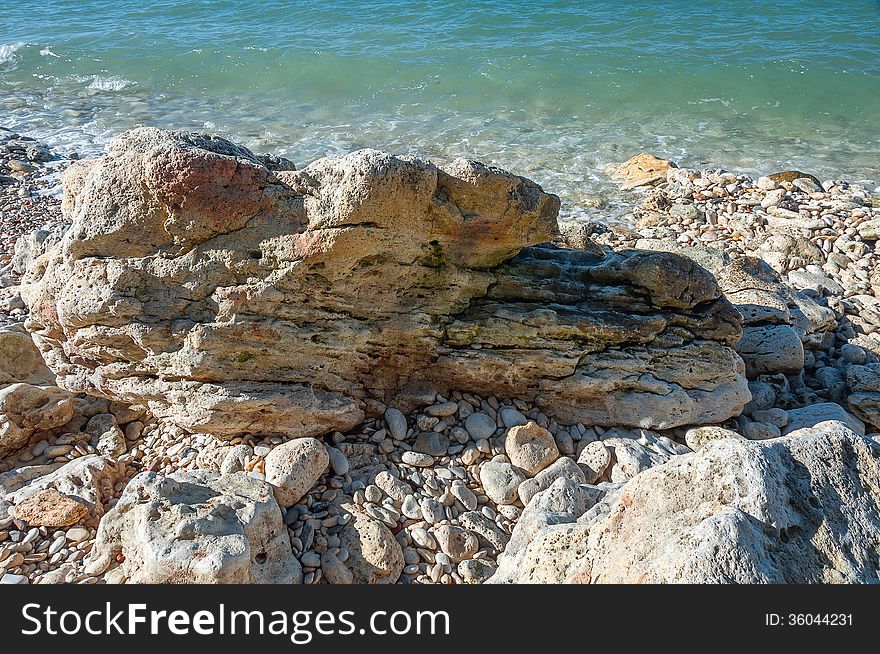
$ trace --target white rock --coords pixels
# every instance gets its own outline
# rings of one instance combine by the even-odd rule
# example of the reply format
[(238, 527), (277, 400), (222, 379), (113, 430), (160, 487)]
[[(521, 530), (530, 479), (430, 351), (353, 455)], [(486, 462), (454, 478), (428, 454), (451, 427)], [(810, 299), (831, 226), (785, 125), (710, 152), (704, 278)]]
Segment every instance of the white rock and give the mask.
[(457, 480), (451, 484), (450, 489), (451, 493), (464, 505), (467, 510), (471, 511), (476, 509), (477, 505), (477, 498), (473, 491), (467, 487), (468, 486), (461, 481)]
[(255, 480), (242, 473), (224, 475), (202, 470), (178, 473), (165, 477), (150, 472), (138, 474), (127, 486), (118, 503), (101, 519), (94, 549), (99, 553), (93, 564), (97, 570), (106, 565), (120, 552), (124, 555), (123, 572), (132, 583), (298, 583), (302, 581), (302, 569), (293, 554), (280, 509), (269, 484)]
[(586, 483), (585, 475), (578, 463), (568, 457), (562, 457), (533, 477), (522, 482), (518, 489), (518, 494), (523, 505), (528, 505), (529, 501), (535, 494), (548, 488), (558, 479), (564, 477), (569, 479), (578, 484)]
[(265, 458), (265, 472), (266, 480), (275, 487), (276, 498), (281, 506), (287, 507), (297, 503), (317, 481), (329, 466), (329, 457), (326, 447), (315, 438), (297, 438), (277, 446)]
[(550, 432), (534, 422), (529, 422), (525, 425), (512, 427), (507, 433), (505, 440), (505, 451), (510, 460), (511, 464), (523, 471), (526, 476), (533, 477), (558, 459), (560, 455), (555, 440)]

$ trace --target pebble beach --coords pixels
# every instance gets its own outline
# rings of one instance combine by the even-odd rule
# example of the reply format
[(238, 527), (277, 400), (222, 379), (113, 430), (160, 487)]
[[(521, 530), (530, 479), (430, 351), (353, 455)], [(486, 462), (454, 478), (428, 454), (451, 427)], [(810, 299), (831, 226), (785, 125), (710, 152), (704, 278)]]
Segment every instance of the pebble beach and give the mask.
[[(804, 339), (801, 354), (787, 354), (786, 347), (759, 347), (747, 357), (752, 400), (740, 414), (722, 424), (662, 430), (560, 424), (522, 400), (454, 392), (407, 414), (377, 401), (368, 402), (366, 419), (354, 430), (323, 436), (329, 464), (295, 503), (281, 510), (292, 549), (301, 566), (303, 583), (352, 583), (352, 546), (374, 563), (367, 573), (355, 566), (355, 573), (374, 583), (479, 584), (493, 575), (530, 498), (562, 478), (596, 487), (600, 494), (609, 493), (641, 472), (721, 438), (768, 440), (826, 420), (840, 420), (877, 442), (877, 391), (861, 387), (859, 375), (880, 363), (880, 285), (875, 246), (880, 234), (880, 201), (868, 188), (842, 180), (820, 180), (801, 172), (752, 177), (732, 171), (687, 169), (651, 156), (646, 174), (644, 161), (615, 173), (625, 179), (619, 201), (631, 203), (623, 222), (605, 223), (600, 215), (561, 222), (560, 232), (570, 246), (614, 250), (644, 247), (718, 259), (755, 257), (778, 275), (777, 284), (826, 308), (819, 328)], [(125, 583), (124, 557), (96, 551), (98, 520), (115, 506), (132, 477), (146, 471), (164, 475), (211, 468), (264, 481), (290, 441), (281, 437), (242, 436), (230, 440), (188, 432), (157, 420), (142, 408), (80, 394), (69, 420), (46, 431), (0, 465), (0, 509), (0, 583)], [(66, 226), (61, 216), (58, 173), (68, 164), (44, 144), (4, 128), (0, 132), (0, 283), (0, 324), (12, 325), (28, 318), (17, 284), (29, 260), (47, 243), (57, 241)], [(90, 486), (95, 509), (67, 526), (45, 527), (46, 518), (23, 519), (21, 490), (35, 487), (31, 480), (52, 478), (79, 460), (83, 465), (66, 473)], [(364, 514), (387, 527), (378, 541), (352, 542), (352, 525)], [(36, 505), (31, 510), (64, 513), (64, 499), (51, 507)], [(773, 324), (764, 317), (751, 322), (756, 330)], [(380, 538), (394, 538), (401, 548), (392, 551)], [(367, 546), (379, 553), (364, 555)]]

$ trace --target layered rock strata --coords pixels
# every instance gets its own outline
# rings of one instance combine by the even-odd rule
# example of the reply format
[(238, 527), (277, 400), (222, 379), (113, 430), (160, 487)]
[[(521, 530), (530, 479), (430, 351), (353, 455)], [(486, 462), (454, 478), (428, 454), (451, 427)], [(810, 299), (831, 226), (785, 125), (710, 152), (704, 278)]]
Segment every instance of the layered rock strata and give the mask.
[(739, 313), (722, 295), (712, 275), (687, 258), (667, 253), (628, 251), (607, 254), (562, 249), (546, 244), (556, 236), (559, 200), (529, 180), (472, 161), (458, 160), (444, 166), (369, 150), (314, 162), (302, 171), (286, 170), (220, 138), (142, 128), (114, 138), (105, 157), (75, 163), (66, 171), (63, 209), (72, 226), (60, 241), (32, 264), (21, 290), (30, 310), (28, 325), (62, 388), (149, 406), (153, 414), (187, 430), (225, 436), (254, 433), (301, 437), (351, 428), (362, 420), (367, 399), (408, 399), (415, 405), (432, 391), (453, 388), (525, 399), (562, 422), (663, 428), (720, 421), (738, 413), (749, 398), (743, 364), (733, 348), (741, 334)]

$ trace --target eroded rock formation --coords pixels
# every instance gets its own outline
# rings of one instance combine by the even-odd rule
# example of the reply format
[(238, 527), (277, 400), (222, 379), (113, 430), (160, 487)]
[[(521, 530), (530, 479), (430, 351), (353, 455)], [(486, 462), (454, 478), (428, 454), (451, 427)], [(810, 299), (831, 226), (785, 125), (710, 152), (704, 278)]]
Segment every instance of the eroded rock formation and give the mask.
[(556, 236), (559, 200), (529, 180), (471, 161), (457, 160), (446, 166), (367, 150), (315, 162), (302, 171), (287, 170), (219, 138), (142, 128), (116, 137), (104, 157), (77, 163), (66, 172), (64, 210), (72, 225), (61, 241), (31, 264), (22, 291), (31, 311), (28, 325), (62, 388), (148, 405), (153, 413), (186, 429), (225, 436), (246, 433), (310, 436), (353, 427), (363, 418), (366, 398), (420, 401), (426, 392), (451, 388), (526, 399), (562, 422), (660, 428), (719, 421), (738, 413), (749, 398), (742, 361), (733, 349), (741, 334), (739, 313), (722, 295), (712, 275), (687, 258), (668, 253), (629, 251), (610, 254), (562, 249), (545, 244)]

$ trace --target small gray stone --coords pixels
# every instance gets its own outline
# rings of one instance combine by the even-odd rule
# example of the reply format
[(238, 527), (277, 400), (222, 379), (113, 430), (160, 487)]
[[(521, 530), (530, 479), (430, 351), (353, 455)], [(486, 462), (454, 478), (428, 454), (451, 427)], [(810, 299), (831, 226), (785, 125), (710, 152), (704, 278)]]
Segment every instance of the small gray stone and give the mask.
[(442, 434), (434, 432), (420, 432), (417, 437), (413, 447), (415, 451), (437, 457), (443, 456), (447, 453), (449, 445), (449, 439)]
[(448, 403), (437, 404), (426, 407), (424, 411), (427, 415), (435, 417), (448, 417), (454, 415), (458, 410), (458, 405), (453, 402), (446, 402)]
[(529, 421), (521, 412), (512, 407), (506, 406), (501, 408), (499, 413), (504, 426), (508, 429), (515, 426), (524, 425)]
[(300, 560), (303, 566), (311, 567), (314, 568), (319, 567), (321, 563), (321, 559), (319, 554), (310, 551), (303, 554)]
[(403, 463), (416, 467), (431, 467), (434, 463), (434, 458), (430, 455), (412, 451), (406, 451), (400, 456)]
[(510, 504), (516, 501), (518, 496), (517, 491), (519, 486), (526, 478), (524, 474), (509, 463), (493, 460), (482, 464), (479, 470), (480, 481), (488, 497), (497, 504)]
[(472, 440), (477, 441), (483, 439), (490, 439), (496, 430), (496, 424), (494, 420), (483, 412), (476, 412), (468, 416), (465, 422), (465, 428), (470, 435)]
[(848, 363), (859, 365), (864, 365), (867, 359), (867, 355), (864, 349), (854, 344), (847, 343), (840, 346), (840, 353), (843, 359)]
[(777, 438), (781, 436), (781, 431), (779, 427), (772, 424), (761, 422), (749, 422), (743, 428), (743, 435), (750, 440), (764, 440), (773, 438)]
[(389, 406), (384, 413), (384, 417), (389, 431), (394, 439), (399, 440), (403, 440), (406, 436), (408, 427), (406, 418), (400, 410)]
[(425, 498), (420, 503), (420, 505), (424, 519), (430, 524), (434, 524), (443, 520), (446, 519), (445, 513), (442, 504), (433, 498)]
[(332, 447), (327, 447), (330, 465), (335, 475), (342, 476), (348, 473), (350, 466), (348, 459), (345, 456), (339, 449)]
[(781, 429), (787, 425), (789, 418), (788, 413), (783, 409), (776, 407), (766, 410), (761, 410), (753, 412), (752, 416), (755, 421), (771, 424)]
[(457, 568), (457, 572), (464, 582), (468, 584), (481, 584), (492, 576), (497, 569), (497, 564), (490, 560), (486, 559), (469, 559), (460, 562)]

